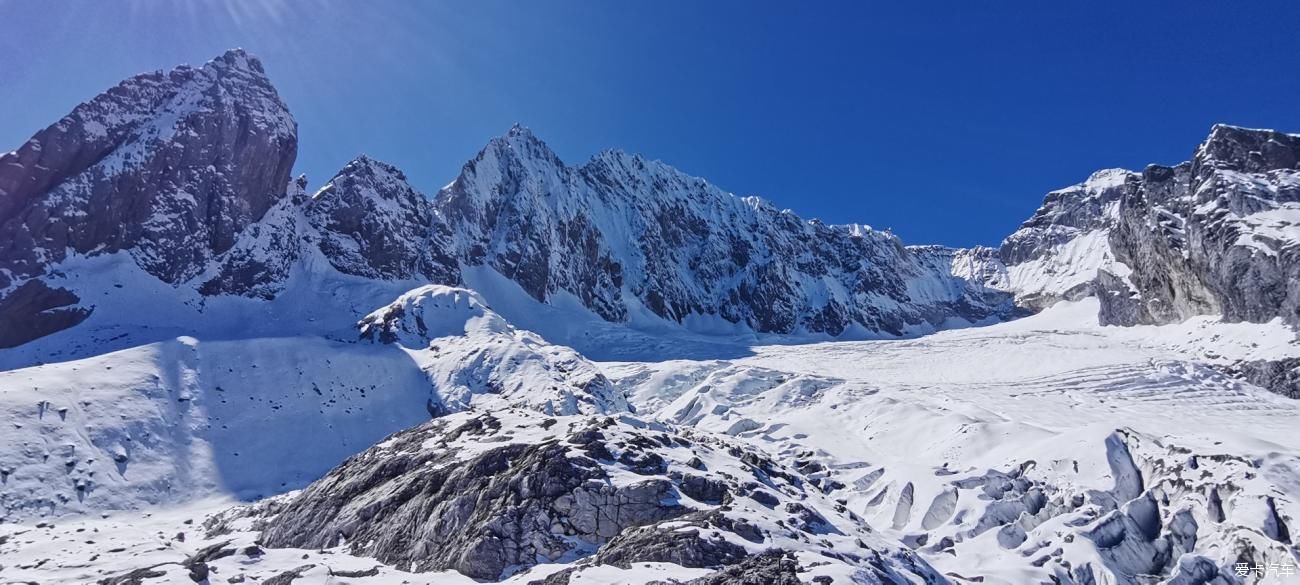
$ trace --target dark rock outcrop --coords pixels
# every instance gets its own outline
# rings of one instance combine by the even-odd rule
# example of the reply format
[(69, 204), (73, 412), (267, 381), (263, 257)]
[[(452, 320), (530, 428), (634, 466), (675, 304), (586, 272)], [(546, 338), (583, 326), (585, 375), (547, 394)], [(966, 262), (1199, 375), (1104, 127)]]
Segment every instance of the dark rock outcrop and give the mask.
[(460, 281), (457, 262), (449, 249), (450, 230), (434, 215), (430, 201), (409, 185), (404, 174), (396, 168), (363, 155), (352, 161), (311, 197), (304, 214), (320, 234), (319, 247), (335, 268), (344, 274), (387, 280), (420, 278), (434, 283), (454, 284)]
[[(268, 546), (313, 548), (346, 545), (350, 552), (416, 571), (455, 570), (480, 580), (498, 580), (539, 563), (574, 563), (572, 567), (538, 582), (568, 583), (572, 576), (602, 564), (634, 571), (636, 563), (659, 562), (699, 568), (721, 568), (739, 563), (769, 548), (795, 547), (815, 537), (829, 560), (865, 569), (934, 578), (936, 574), (909, 550), (877, 538), (861, 520), (831, 502), (805, 477), (740, 441), (638, 420), (630, 417), (546, 417), (530, 411), (508, 409), (489, 414), (455, 413), (398, 434), (350, 459), (276, 510), (268, 510), (261, 541)], [(752, 490), (761, 481), (778, 505), (766, 507), (731, 498), (729, 494)], [(687, 465), (695, 457), (714, 462), (706, 476)]]
[(738, 563), (750, 555), (747, 549), (729, 541), (719, 535), (710, 536), (706, 531), (708, 527), (708, 514), (697, 514), (685, 520), (693, 524), (701, 523), (705, 526), (682, 529), (677, 522), (666, 526), (647, 526), (624, 532), (600, 549), (595, 558), (596, 563), (628, 569), (635, 563), (653, 562), (670, 563), (690, 568), (718, 568)]
[[(72, 325), (84, 318), (89, 308), (75, 308), (76, 295), (31, 282), (46, 275), (70, 254), (95, 255), (126, 251), (143, 270), (168, 283), (181, 283), (202, 273), (210, 261), (233, 247), (244, 229), (261, 219), (283, 197), (297, 149), (296, 124), (266, 77), (259, 60), (234, 49), (198, 68), (186, 66), (135, 76), (73, 110), (67, 117), (39, 132), (15, 151), (0, 156), (0, 304), (4, 303), (8, 345), (18, 344)], [(44, 308), (69, 307), (51, 313)]]
[(93, 308), (77, 306), (81, 298), (67, 289), (50, 287), (42, 280), (28, 280), (0, 299), (0, 348), (13, 347), (48, 334), (74, 326), (89, 316)]
[(1103, 296), (1102, 322), (1115, 324), (1166, 323), (1201, 314), (1221, 314), (1229, 321), (1263, 322), (1279, 316), (1292, 326), (1300, 325), (1300, 160), (1300, 135), (1216, 125), (1190, 162), (1174, 167), (1149, 167), (1121, 204), (1120, 219), (1110, 238), (1117, 258), (1134, 271), (1130, 279), (1134, 299), (1138, 299), (1136, 312), (1122, 306), (1113, 310), (1105, 301), (1113, 295)]
[(82, 254), (127, 250), (142, 268), (168, 283), (179, 283), (199, 274), (211, 258), (231, 248), (241, 230), (259, 219), (283, 196), (297, 149), (296, 123), (270, 84), (259, 61), (240, 50), (230, 51), (199, 68), (185, 67), (133, 77), (79, 107), (62, 120), (40, 132), (14, 152), (0, 156), (0, 291), (17, 281), (39, 276), (71, 251)]
[(304, 254), (304, 245), (312, 241), (299, 210), (307, 199), (305, 192), (307, 184), (305, 176), (300, 176), (288, 186), (287, 196), (275, 204), (262, 219), (242, 232), (233, 247), (217, 258), (215, 272), (202, 275), (206, 280), (197, 288), (202, 295), (237, 295), (271, 300), (279, 294), (288, 280), (294, 266)]
[(1248, 360), (1225, 366), (1217, 367), (1223, 372), (1288, 397), (1300, 399), (1300, 358), (1286, 358), (1274, 360)]
[(798, 577), (800, 566), (794, 555), (790, 552), (778, 549), (772, 549), (748, 558), (743, 561), (705, 576), (687, 581), (688, 585), (801, 585), (805, 582)]
[(671, 481), (652, 479), (624, 486), (615, 486), (596, 460), (569, 455), (572, 442), (516, 443), (488, 449), (464, 459), (457, 450), (427, 449), (422, 446), (428, 440), (454, 441), (463, 437), (486, 439), (496, 418), (487, 415), (456, 426), (440, 419), (399, 434), (383, 445), (352, 458), (304, 492), (271, 521), (263, 535), (267, 546), (330, 547), (347, 541), (355, 554), (367, 554), (387, 563), (423, 571), (452, 569), (478, 579), (500, 580), (507, 568), (532, 566), (540, 557), (554, 561), (572, 553), (583, 543), (595, 547), (627, 529), (682, 515), (688, 510), (674, 502), (676, 491)]

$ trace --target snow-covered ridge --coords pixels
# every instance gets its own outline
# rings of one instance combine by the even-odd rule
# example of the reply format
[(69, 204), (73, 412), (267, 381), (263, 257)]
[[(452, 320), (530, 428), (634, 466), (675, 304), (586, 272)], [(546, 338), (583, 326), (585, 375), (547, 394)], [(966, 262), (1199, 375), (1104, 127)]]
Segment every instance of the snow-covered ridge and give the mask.
[(670, 323), (720, 319), (757, 332), (841, 334), (856, 331), (895, 335), (938, 328), (950, 319), (974, 322), (1001, 315), (1005, 304), (948, 273), (935, 273), (917, 259), (892, 235), (867, 229), (842, 228), (805, 220), (756, 198), (740, 198), (660, 162), (617, 151), (604, 151), (582, 166), (568, 167), (528, 129), (517, 127), (493, 141), (463, 168), (461, 177), (440, 192), (434, 204), (468, 265), (487, 265), (518, 284), (537, 300), (548, 301), (561, 293), (576, 297), (589, 309), (610, 321), (628, 321), (641, 306)]
[(1188, 162), (1171, 167), (1151, 165), (1140, 173), (1116, 169), (1100, 171), (1079, 185), (1047, 194), (1042, 207), (1003, 243), (998, 253), (1007, 277), (988, 285), (1014, 292), (1020, 304), (1038, 308), (1057, 302), (1097, 294), (1103, 301), (1099, 319), (1104, 324), (1168, 323), (1208, 314), (1259, 323), (1278, 317), (1293, 325), (1300, 324), (1294, 285), (1300, 273), (1293, 251), (1300, 238), (1300, 218), (1293, 212), (1300, 203), (1300, 135), (1216, 124)]

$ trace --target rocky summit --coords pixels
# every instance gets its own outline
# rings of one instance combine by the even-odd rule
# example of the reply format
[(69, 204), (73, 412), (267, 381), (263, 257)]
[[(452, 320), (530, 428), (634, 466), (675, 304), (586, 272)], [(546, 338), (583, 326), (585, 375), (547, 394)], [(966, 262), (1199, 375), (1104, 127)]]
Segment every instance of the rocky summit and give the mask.
[(74, 109), (68, 116), (38, 133), (16, 151), (0, 156), (0, 288), (5, 308), (0, 346), (12, 346), (80, 321), (89, 311), (70, 290), (47, 286), (41, 280), (71, 255), (128, 253), (143, 270), (166, 283), (178, 284), (199, 275), (213, 258), (231, 248), (242, 231), (263, 217), (284, 194), (297, 149), (296, 123), (266, 77), (259, 60), (235, 49), (198, 68), (186, 67), (136, 76)]
[(1300, 511), (1300, 340), (1300, 135), (1217, 125), (1182, 165), (1101, 170), (1056, 192), (999, 246), (963, 248), (913, 244), (864, 224), (831, 225), (719, 187), (654, 160), (612, 149), (570, 165), (523, 125), (490, 140), (443, 189), (421, 191), (395, 166), (360, 154), (319, 186), (293, 172), (298, 127), (256, 58), (234, 49), (201, 66), (137, 75), (87, 102), (0, 159), (0, 445), (0, 544), (0, 571), (16, 582), (97, 583), (613, 584), (861, 584), (1254, 585), (1238, 568), (1294, 564)]
[(951, 318), (973, 323), (998, 318), (1010, 309), (1009, 296), (979, 288), (918, 257), (893, 235), (863, 226), (834, 226), (806, 220), (756, 197), (738, 197), (660, 162), (619, 151), (605, 151), (579, 167), (567, 167), (544, 143), (525, 128), (516, 127), (503, 137), (493, 140), (434, 201), (441, 216), (452, 228), (465, 265), (485, 265), (519, 284), (531, 297), (544, 302), (563, 292), (578, 297), (586, 307), (609, 321), (626, 321), (640, 307), (667, 321), (720, 320), (761, 332), (842, 334), (850, 330), (897, 335), (932, 330)]

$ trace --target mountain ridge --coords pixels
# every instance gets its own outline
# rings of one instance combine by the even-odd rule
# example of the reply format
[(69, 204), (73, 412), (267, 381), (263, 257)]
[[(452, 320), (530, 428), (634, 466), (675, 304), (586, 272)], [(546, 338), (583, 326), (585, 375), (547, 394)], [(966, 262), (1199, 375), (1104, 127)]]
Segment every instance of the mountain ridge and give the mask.
[[(109, 96), (136, 116), (105, 125), (126, 140), (100, 144), (93, 117), (71, 121), (65, 155), (84, 140), (113, 173), (69, 155), (51, 175), (83, 177), (39, 192), (23, 186), (23, 210), (0, 222), (0, 255), (0, 346), (0, 443), (0, 530), (5, 569), (25, 581), (247, 580), (529, 584), (672, 582), (719, 585), (763, 583), (1232, 584), (1234, 565), (1275, 566), (1295, 559), (1299, 403), (1300, 351), (1289, 316), (1300, 194), (1292, 137), (1217, 126), (1187, 164), (1103, 172), (1052, 194), (1002, 247), (907, 246), (889, 231), (808, 220), (756, 197), (739, 197), (661, 162), (611, 149), (571, 167), (523, 125), (489, 141), (450, 185), (426, 197), (394, 166), (360, 154), (314, 191), (290, 174), (297, 130), (255, 58), (234, 50), (204, 68), (156, 74)], [(99, 214), (94, 201), (133, 202), (150, 214)], [(80, 245), (49, 255), (47, 243), (65, 235)]]
[[(47, 252), (47, 224), (70, 235), (73, 254), (92, 255), (127, 250), (147, 272), (174, 286), (194, 287), (201, 294), (274, 298), (309, 256), (319, 256), (340, 275), (377, 280), (461, 284), (461, 270), (484, 265), (517, 283), (532, 299), (548, 304), (557, 295), (571, 295), (603, 320), (626, 323), (642, 312), (689, 329), (743, 328), (757, 333), (909, 336), (955, 325), (986, 323), (1091, 295), (1101, 295), (1103, 324), (1163, 322), (1224, 310), (1229, 319), (1264, 320), (1280, 314), (1294, 325), (1299, 292), (1287, 292), (1285, 281), (1297, 268), (1289, 252), (1266, 257), (1238, 250), (1243, 231), (1287, 233), (1294, 196), (1295, 135), (1216, 124), (1189, 164), (1136, 171), (1099, 170), (1081, 184), (1050, 192), (1033, 216), (996, 249), (906, 246), (897, 237), (862, 224), (830, 225), (778, 208), (760, 197), (734, 195), (665, 163), (615, 149), (603, 150), (578, 166), (569, 166), (527, 127), (517, 123), (466, 162), (456, 179), (431, 196), (418, 192), (397, 168), (361, 154), (309, 196), (304, 179), (287, 178), (297, 147), (296, 125), (256, 58), (234, 49), (203, 66), (139, 75), (85, 104), (5, 158), (0, 188), (7, 186), (8, 217), (0, 226), (10, 244), (0, 251), (0, 319), (10, 326), (0, 343), (11, 347), (75, 325), (96, 309), (53, 275), (66, 253)], [(1167, 230), (1159, 239), (1142, 232), (1162, 212), (1188, 226), (1188, 211), (1142, 210), (1146, 191), (1177, 188), (1180, 202), (1191, 186), (1159, 187), (1157, 178), (1195, 172), (1218, 190), (1230, 211), (1243, 218), (1267, 210), (1280, 218), (1256, 227), (1253, 219), (1235, 220), (1199, 240), (1198, 253), (1232, 260), (1228, 272), (1257, 274), (1263, 293), (1241, 300), (1206, 263), (1175, 261), (1170, 251), (1180, 236)], [(25, 181), (16, 179), (51, 133), (64, 126), (72, 152), (96, 151), (100, 158), (89, 163), (75, 156), (54, 159), (53, 170)], [(89, 198), (68, 197), (69, 179), (38, 193), (43, 180), (87, 172), (92, 185), (103, 172), (106, 159), (113, 173), (157, 179), (143, 194), (130, 179), (92, 188)], [(203, 142), (203, 128), (218, 128), (231, 117), (268, 140)], [(99, 213), (92, 200), (131, 200), (164, 210), (144, 219)], [(126, 142), (99, 143), (95, 114), (119, 124), (97, 124)], [(1271, 172), (1275, 184), (1253, 193), (1252, 181)], [(252, 158), (277, 161), (268, 176), (265, 165), (231, 165)], [(206, 155), (195, 160), (165, 158), (177, 149)], [(200, 217), (214, 218), (211, 229), (193, 229)], [(125, 235), (97, 237), (121, 222)], [(1178, 300), (1161, 299), (1176, 278)], [(26, 215), (17, 214), (13, 201), (25, 201)], [(163, 178), (148, 169), (161, 159)], [(1287, 240), (1264, 235), (1260, 245)], [(202, 89), (225, 100), (209, 103)]]

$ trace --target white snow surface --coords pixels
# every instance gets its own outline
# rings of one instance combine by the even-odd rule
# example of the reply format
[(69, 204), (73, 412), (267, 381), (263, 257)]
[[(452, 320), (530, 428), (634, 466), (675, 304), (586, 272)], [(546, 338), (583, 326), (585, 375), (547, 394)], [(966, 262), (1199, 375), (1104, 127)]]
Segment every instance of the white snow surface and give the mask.
[[(1098, 583), (1131, 583), (1156, 546), (1116, 527), (1154, 514), (1160, 530), (1195, 534), (1195, 544), (1174, 553), (1188, 569), (1200, 557), (1230, 572), (1238, 550), (1248, 544), (1263, 562), (1296, 562), (1296, 549), (1279, 538), (1278, 518), (1294, 527), (1300, 511), (1300, 404), (1225, 376), (1208, 365), (1300, 355), (1294, 332), (1278, 322), (1236, 325), (1201, 316), (1176, 325), (1115, 328), (1095, 325), (1096, 300), (1061, 303), (1031, 318), (907, 339), (818, 341), (745, 334), (702, 336), (646, 321), (637, 330), (602, 321), (573, 302), (542, 305), (482, 271), (470, 275), (482, 291), (429, 286), (387, 293), (393, 304), (367, 308), (362, 300), (401, 283), (368, 283), (318, 274), (291, 284), (273, 308), (288, 312), (273, 322), (247, 322), (244, 337), (232, 326), (167, 337), (166, 327), (264, 318), (273, 312), (259, 300), (215, 298), (200, 312), (186, 299), (140, 317), (153, 328), (108, 321), (111, 310), (34, 347), (67, 349), (42, 365), (32, 348), (5, 351), (0, 379), (0, 443), (0, 498), (7, 518), (0, 526), (0, 560), (7, 580), (79, 584), (177, 558), (222, 539), (250, 545), (258, 534), (253, 526), (209, 541), (194, 524), (235, 504), (291, 493), (351, 455), (429, 417), (430, 400), (468, 398), (461, 408), (497, 408), (502, 400), (544, 411), (560, 404), (546, 389), (569, 378), (547, 376), (563, 362), (585, 382), (571, 383), (569, 396), (595, 396), (578, 389), (607, 376), (628, 402), (591, 402), (562, 413), (577, 416), (635, 408), (639, 417), (748, 442), (783, 461), (812, 458), (826, 467), (821, 476), (844, 485), (826, 499), (839, 500), (883, 538), (906, 542), (956, 584), (977, 576), (992, 584), (1038, 583), (1072, 576), (1060, 562), (1089, 567)], [(339, 551), (270, 550), (256, 560), (238, 555), (213, 562), (219, 581), (241, 574), (262, 579), (306, 564), (300, 583), (340, 583), (329, 570), (366, 570), (380, 564)], [(701, 576), (705, 571), (659, 563), (627, 569), (585, 569), (577, 583), (634, 583)], [(402, 306), (396, 344), (357, 341), (356, 319)], [(480, 375), (517, 384), (504, 394), (440, 390), (486, 353)], [(409, 574), (400, 567), (380, 567), (376, 576), (347, 579), (352, 583), (471, 583), (459, 574)], [(567, 565), (539, 565), (506, 581), (527, 584)], [(113, 291), (89, 268), (70, 278)], [(606, 359), (594, 363), (549, 339)], [(181, 582), (183, 571), (145, 583)], [(294, 306), (315, 298), (315, 310)], [(425, 329), (410, 328), (417, 313)]]

